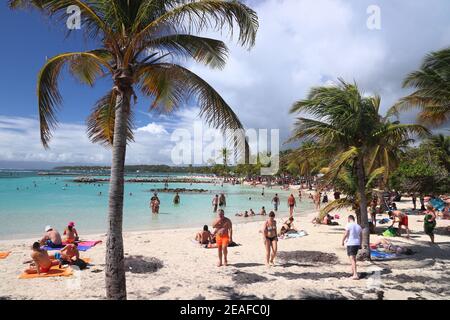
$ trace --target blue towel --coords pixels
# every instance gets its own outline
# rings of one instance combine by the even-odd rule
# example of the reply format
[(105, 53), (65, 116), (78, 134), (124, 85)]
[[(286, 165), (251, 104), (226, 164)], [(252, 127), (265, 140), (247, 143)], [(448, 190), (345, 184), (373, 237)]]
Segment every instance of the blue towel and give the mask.
[(390, 253), (382, 252), (375, 250), (371, 250), (371, 257), (374, 258), (381, 260), (386, 260), (396, 258), (398, 257), (398, 255), (394, 253)]
[(445, 202), (442, 200), (438, 198), (434, 198), (436, 199), (432, 199), (429, 201), (434, 208), (439, 211), (443, 211), (443, 210), (445, 207)]
[[(55, 248), (47, 246), (43, 246), (40, 248), (48, 251), (60, 250), (64, 247), (56, 248)], [(79, 251), (86, 251), (93, 247), (91, 246), (83, 246), (79, 245), (78, 248)]]

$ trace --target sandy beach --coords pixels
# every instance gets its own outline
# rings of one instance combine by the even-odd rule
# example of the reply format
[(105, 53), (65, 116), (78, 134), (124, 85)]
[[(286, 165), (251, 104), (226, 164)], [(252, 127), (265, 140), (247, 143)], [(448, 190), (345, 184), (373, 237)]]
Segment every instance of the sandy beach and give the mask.
[[(124, 233), (127, 270), (128, 299), (346, 299), (450, 299), (450, 274), (449, 270), (450, 248), (450, 237), (444, 230), (449, 221), (439, 220), (435, 246), (430, 245), (428, 237), (422, 232), (423, 216), (413, 214), (409, 217), (412, 236), (409, 240), (403, 237), (390, 238), (394, 243), (406, 246), (414, 250), (416, 254), (389, 261), (359, 262), (359, 271), (362, 278), (358, 281), (351, 280), (345, 248), (340, 245), (347, 214), (340, 211), (339, 226), (316, 226), (310, 223), (316, 212), (302, 213), (295, 221), (298, 228), (306, 231), (308, 235), (300, 238), (278, 240), (279, 256), (275, 267), (265, 266), (260, 222), (251, 222), (234, 225), (234, 240), (242, 246), (229, 248), (229, 266), (217, 268), (217, 249), (204, 249), (191, 241), (198, 229), (162, 230)], [(104, 268), (105, 243), (100, 244), (80, 255), (93, 261), (89, 269), (74, 272), (72, 277), (18, 280), (19, 275), (26, 266), (23, 262), (30, 259), (30, 245), (36, 239), (0, 241), (0, 251), (12, 251), (8, 258), (0, 260), (0, 299), (105, 299)], [(104, 235), (82, 235), (84, 239), (106, 240)], [(278, 212), (276, 219), (280, 225), (288, 212)], [(410, 207), (410, 201), (406, 199), (398, 203), (399, 208)], [(372, 235), (371, 241), (377, 238)]]

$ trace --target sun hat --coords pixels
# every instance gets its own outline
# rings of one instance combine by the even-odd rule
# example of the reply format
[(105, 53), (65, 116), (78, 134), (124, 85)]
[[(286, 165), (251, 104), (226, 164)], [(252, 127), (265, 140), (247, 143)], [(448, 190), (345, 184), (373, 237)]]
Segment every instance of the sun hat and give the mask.
[(45, 232), (47, 232), (53, 229), (50, 225), (47, 225), (45, 228)]
[(68, 225), (70, 227), (74, 227), (75, 225), (75, 223), (73, 222), (69, 222)]

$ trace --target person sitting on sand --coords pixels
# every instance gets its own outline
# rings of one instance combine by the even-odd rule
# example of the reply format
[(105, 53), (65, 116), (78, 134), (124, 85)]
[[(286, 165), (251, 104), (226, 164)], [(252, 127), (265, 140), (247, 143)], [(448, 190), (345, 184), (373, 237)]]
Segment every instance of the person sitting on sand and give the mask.
[(260, 213), (258, 214), (264, 216), (267, 214), (264, 205), (261, 209)]
[(60, 263), (60, 265), (65, 263), (72, 264), (80, 258), (80, 254), (78, 248), (78, 244), (76, 243), (70, 243), (72, 244), (68, 244), (58, 252), (55, 253), (49, 256), (52, 259), (58, 260)]
[(174, 205), (178, 205), (180, 202), (180, 197), (178, 192), (176, 192), (176, 196), (175, 194), (173, 201)]
[(202, 245), (207, 245), (211, 243), (212, 243), (212, 233), (208, 230), (208, 226), (204, 224), (203, 231), (196, 234), (195, 240), (199, 242)]
[(370, 246), (376, 247), (375, 248), (380, 246), (386, 250), (393, 253), (399, 254), (403, 254), (410, 255), (414, 253), (411, 249), (402, 247), (400, 246), (393, 245), (392, 242), (389, 241), (383, 238), (379, 238), (374, 244)]
[(272, 210), (269, 214), (269, 219), (264, 223), (262, 232), (263, 234), (263, 238), (266, 251), (266, 266), (274, 265), (274, 261), (276, 256), (277, 250), (277, 243), (278, 239), (277, 234), (277, 229), (275, 217), (275, 214)]
[(52, 248), (58, 248), (62, 247), (62, 241), (61, 236), (57, 230), (53, 229), (54, 228), (49, 225), (45, 227), (45, 233), (43, 237), (40, 241), (40, 245), (45, 245)]
[(31, 274), (38, 274), (45, 273), (49, 272), (52, 266), (55, 266), (60, 264), (58, 260), (52, 260), (48, 254), (46, 250), (40, 248), (40, 242), (34, 242), (32, 246), (32, 250), (31, 257), (35, 263), (31, 265), (29, 269), (25, 270), (26, 273)]
[(426, 207), (427, 209), (425, 213), (424, 220), (424, 232), (430, 237), (432, 245), (433, 243), (434, 245), (434, 230), (436, 226), (436, 215), (434, 207), (432, 205), (428, 204)]
[(79, 236), (77, 230), (76, 231), (74, 222), (69, 222), (68, 226), (67, 227), (64, 231), (63, 235), (65, 236), (65, 242), (70, 243), (74, 243), (74, 242), (79, 240)]
[(255, 216), (256, 215), (254, 211), (252, 210), (254, 209), (250, 209), (249, 217), (250, 216)]
[(407, 238), (411, 237), (410, 236), (410, 232), (408, 224), (408, 215), (398, 210), (393, 210), (395, 211), (389, 211), (389, 217), (394, 220), (389, 228), (393, 227), (395, 223), (398, 223), (398, 235), (401, 236), (401, 230), (403, 226), (406, 230), (407, 232)]
[(333, 221), (334, 219), (333, 215), (332, 217), (328, 212), (324, 217), (322, 221), (322, 224), (329, 225), (340, 225), (337, 222)]
[(291, 232), (295, 232), (297, 231), (294, 227), (294, 219), (293, 217), (289, 217), (283, 224), (280, 230), (279, 236), (282, 236), (287, 233)]
[[(228, 262), (227, 259), (227, 255), (228, 251), (227, 250), (229, 243), (233, 242), (232, 237), (233, 235), (232, 224), (231, 220), (225, 217), (224, 209), (219, 209), (218, 215), (220, 215), (213, 224), (213, 228), (215, 228), (214, 234), (216, 238), (216, 245), (217, 243), (219, 261), (218, 266), (219, 267), (223, 265), (227, 266)], [(221, 262), (223, 257), (223, 263)]]

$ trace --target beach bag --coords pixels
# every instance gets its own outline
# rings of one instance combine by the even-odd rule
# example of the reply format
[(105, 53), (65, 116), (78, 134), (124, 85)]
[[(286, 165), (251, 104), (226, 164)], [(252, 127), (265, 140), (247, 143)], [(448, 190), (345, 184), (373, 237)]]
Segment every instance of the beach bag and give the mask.
[(392, 228), (389, 228), (383, 232), (383, 236), (388, 237), (396, 237), (397, 235), (396, 229)]
[(78, 259), (72, 264), (76, 266), (81, 270), (86, 269), (87, 265), (87, 264), (84, 260), (80, 259)]

